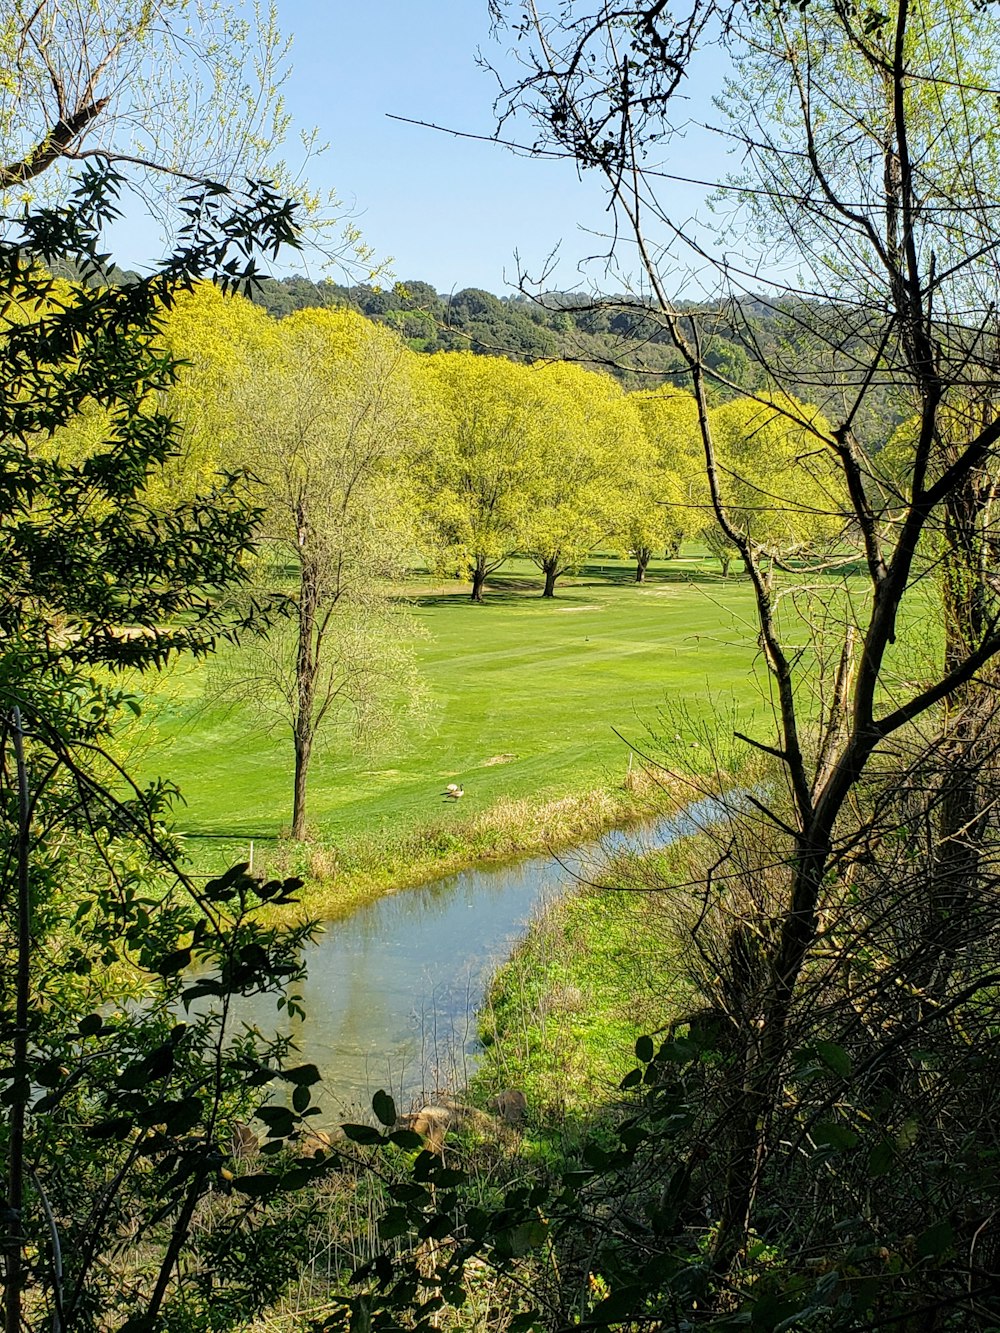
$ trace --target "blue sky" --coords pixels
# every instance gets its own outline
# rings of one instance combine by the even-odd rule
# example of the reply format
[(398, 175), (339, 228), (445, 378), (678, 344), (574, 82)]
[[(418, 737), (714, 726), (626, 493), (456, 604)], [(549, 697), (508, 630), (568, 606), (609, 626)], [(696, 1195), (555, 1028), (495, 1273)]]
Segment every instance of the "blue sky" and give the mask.
[[(521, 159), (492, 144), (466, 140), (389, 119), (390, 114), (438, 123), (475, 134), (490, 134), (495, 83), (476, 64), (477, 47), (505, 61), (505, 50), (491, 41), (486, 0), (382, 0), (371, 7), (358, 0), (278, 0), (282, 30), (293, 37), (292, 72), (283, 90), (297, 127), (316, 127), (330, 148), (308, 165), (306, 174), (314, 186), (334, 189), (375, 251), (398, 279), (423, 279), (443, 291), (476, 285), (502, 294), (517, 276), (516, 250), (526, 271), (537, 276), (553, 249), (559, 245), (560, 263), (548, 287), (580, 287), (579, 260), (604, 248), (596, 233), (608, 227), (604, 198), (596, 177), (579, 179), (571, 163)], [(719, 147), (692, 132), (674, 154), (670, 168), (681, 175), (707, 175), (725, 168)], [(113, 243), (123, 263), (151, 258), (151, 236), (136, 223), (119, 229)], [(671, 205), (683, 218), (704, 210), (704, 189), (676, 186), (671, 191)], [(708, 114), (711, 88), (704, 88), (687, 103), (694, 118)], [(291, 267), (321, 274), (319, 262), (295, 263)], [(594, 281), (608, 289), (600, 264), (592, 272)], [(288, 156), (294, 162), (296, 144), (290, 144)]]

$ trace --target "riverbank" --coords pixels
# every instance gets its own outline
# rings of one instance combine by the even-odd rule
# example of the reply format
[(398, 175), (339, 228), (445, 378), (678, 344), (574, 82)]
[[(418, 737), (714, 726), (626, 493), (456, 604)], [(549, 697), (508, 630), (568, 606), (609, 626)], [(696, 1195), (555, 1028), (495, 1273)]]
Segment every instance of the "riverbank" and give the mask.
[(556, 853), (596, 839), (612, 830), (630, 827), (666, 813), (673, 803), (667, 775), (647, 773), (636, 766), (620, 785), (539, 800), (505, 797), (460, 823), (449, 820), (406, 829), (397, 834), (385, 831), (353, 837), (336, 846), (325, 842), (265, 844), (254, 860), (254, 869), (268, 876), (300, 875), (306, 882), (301, 894), (301, 914), (335, 923), (376, 899), (475, 867), (524, 858), (547, 850)]
[(478, 1017), (483, 1054), (468, 1091), (475, 1104), (484, 1105), (503, 1088), (516, 1087), (524, 1092), (530, 1109), (529, 1136), (546, 1140), (554, 1130), (558, 1136), (619, 1101), (619, 1081), (633, 1063), (637, 1038), (658, 1031), (690, 1010), (696, 992), (685, 963), (685, 939), (673, 886), (696, 877), (702, 840), (695, 834), (646, 853), (641, 891), (629, 892), (629, 884), (638, 887), (637, 864), (633, 859), (616, 874), (612, 857), (605, 887), (582, 885), (547, 905), (494, 974)]

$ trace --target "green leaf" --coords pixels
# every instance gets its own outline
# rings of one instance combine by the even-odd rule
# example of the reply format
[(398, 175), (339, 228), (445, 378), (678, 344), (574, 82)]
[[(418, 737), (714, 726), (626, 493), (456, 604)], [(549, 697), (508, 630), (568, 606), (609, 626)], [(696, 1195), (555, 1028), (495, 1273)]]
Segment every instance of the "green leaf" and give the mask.
[(868, 1167), (869, 1177), (878, 1178), (888, 1173), (892, 1167), (895, 1156), (895, 1149), (891, 1140), (883, 1138), (870, 1152), (868, 1160)]
[(917, 1237), (916, 1244), (916, 1253), (922, 1258), (937, 1258), (943, 1256), (951, 1247), (954, 1241), (954, 1233), (952, 1225), (946, 1218), (930, 1226)]
[(281, 1075), (284, 1080), (297, 1085), (312, 1086), (321, 1080), (321, 1075), (316, 1065), (310, 1063), (284, 1070)]
[(622, 1322), (634, 1309), (637, 1302), (643, 1299), (643, 1288), (631, 1285), (622, 1287), (600, 1302), (593, 1310), (588, 1318), (588, 1323), (602, 1327)]
[(422, 1149), (424, 1140), (414, 1130), (403, 1129), (391, 1132), (388, 1137), (391, 1142), (401, 1148), (412, 1151)]
[(405, 1234), (410, 1226), (405, 1208), (397, 1206), (389, 1208), (378, 1222), (377, 1228), (380, 1239), (387, 1240), (395, 1239)]
[(233, 1182), (233, 1189), (252, 1198), (261, 1198), (269, 1196), (277, 1190), (279, 1183), (279, 1177), (267, 1174), (257, 1174), (237, 1177)]
[(648, 1063), (653, 1059), (654, 1053), (654, 1046), (652, 1038), (646, 1034), (638, 1038), (635, 1044), (635, 1055), (637, 1059), (643, 1063)]
[(434, 1178), (435, 1185), (441, 1188), (450, 1188), (465, 1183), (467, 1177), (465, 1172), (455, 1168), (442, 1168), (435, 1173)]
[(310, 1104), (311, 1100), (311, 1092), (309, 1087), (305, 1085), (298, 1085), (294, 1087), (292, 1095), (292, 1105), (294, 1110), (300, 1114), (306, 1111)]
[(134, 1121), (129, 1116), (119, 1116), (90, 1126), (85, 1129), (86, 1136), (97, 1140), (110, 1139), (124, 1140), (134, 1128)]
[(190, 965), (191, 959), (191, 951), (188, 947), (170, 952), (163, 956), (156, 964), (154, 970), (163, 976), (174, 975)]
[(412, 1203), (416, 1202), (425, 1203), (429, 1202), (431, 1197), (430, 1192), (419, 1185), (405, 1182), (389, 1187), (390, 1197), (401, 1203)]
[(516, 1316), (507, 1323), (507, 1333), (529, 1333), (536, 1328), (536, 1321), (538, 1317), (535, 1313), (524, 1313)]
[(423, 1239), (443, 1240), (451, 1233), (453, 1226), (453, 1219), (450, 1214), (440, 1213), (431, 1217), (419, 1228), (418, 1235)]
[(295, 1130), (295, 1120), (292, 1111), (286, 1107), (270, 1105), (263, 1105), (255, 1112), (256, 1116), (268, 1126), (268, 1138), (288, 1138)]
[(397, 1115), (395, 1104), (391, 1096), (383, 1090), (379, 1089), (372, 1098), (372, 1108), (376, 1117), (383, 1126), (390, 1128), (396, 1123)]
[(852, 1063), (849, 1055), (841, 1045), (828, 1041), (816, 1041), (814, 1048), (816, 1053), (826, 1066), (840, 1077), (846, 1078), (850, 1075)]
[(795, 1323), (802, 1310), (803, 1301), (800, 1296), (779, 1291), (766, 1294), (751, 1306), (751, 1325), (753, 1329), (764, 1330), (770, 1333), (782, 1326), (787, 1326), (787, 1321)]
[(341, 1127), (345, 1136), (353, 1142), (364, 1145), (371, 1145), (383, 1143), (388, 1141), (378, 1130), (369, 1125), (351, 1124), (343, 1124)]
[(512, 1229), (509, 1236), (511, 1251), (514, 1257), (520, 1257), (543, 1244), (548, 1234), (548, 1225), (540, 1219), (533, 1219), (522, 1223)]
[(192, 1096), (171, 1104), (168, 1108), (164, 1108), (162, 1119), (168, 1133), (172, 1135), (179, 1135), (187, 1133), (197, 1125), (201, 1119), (204, 1108), (200, 1099), (196, 1096)]
[(901, 1127), (896, 1137), (896, 1146), (900, 1151), (904, 1151), (915, 1143), (919, 1134), (919, 1121), (911, 1116)]
[(818, 1146), (825, 1146), (839, 1151), (853, 1149), (859, 1141), (859, 1135), (847, 1126), (837, 1122), (825, 1122), (817, 1125), (812, 1129), (811, 1134), (814, 1141)]

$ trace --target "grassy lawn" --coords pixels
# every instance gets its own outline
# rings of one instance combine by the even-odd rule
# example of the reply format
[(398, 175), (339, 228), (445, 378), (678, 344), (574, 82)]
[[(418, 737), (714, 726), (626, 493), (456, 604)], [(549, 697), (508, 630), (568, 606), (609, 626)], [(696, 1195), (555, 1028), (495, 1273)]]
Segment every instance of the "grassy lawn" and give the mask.
[[(404, 835), (427, 826), (461, 829), (504, 797), (531, 803), (622, 784), (628, 762), (627, 741), (656, 754), (650, 731), (695, 738), (690, 729), (736, 707), (744, 723), (765, 708), (749, 584), (742, 578), (721, 579), (709, 562), (696, 558), (653, 564), (644, 585), (633, 583), (631, 564), (598, 556), (575, 577), (561, 579), (556, 599), (541, 599), (538, 571), (526, 562), (507, 565), (488, 585), (485, 605), (472, 605), (465, 584), (417, 576), (405, 587), (412, 613), (426, 635), (415, 644), (428, 701), (423, 716), (409, 721), (391, 749), (375, 755), (321, 749), (313, 763), (308, 820), (317, 838), (330, 845)], [(292, 754), (290, 739), (265, 734), (247, 714), (206, 695), (207, 668), (188, 666), (159, 681), (146, 698), (155, 715), (155, 745), (145, 763), (146, 775), (162, 774), (179, 783), (187, 804), (178, 811), (178, 826), (194, 840), (197, 860), (212, 864), (244, 856), (249, 840), (272, 840), (286, 830), (290, 819)], [(448, 782), (465, 784), (460, 803), (442, 799)]]

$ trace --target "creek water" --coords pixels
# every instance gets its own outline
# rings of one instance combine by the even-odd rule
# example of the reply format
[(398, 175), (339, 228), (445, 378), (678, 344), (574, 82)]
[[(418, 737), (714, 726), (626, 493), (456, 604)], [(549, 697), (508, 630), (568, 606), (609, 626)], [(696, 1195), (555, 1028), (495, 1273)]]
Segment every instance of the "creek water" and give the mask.
[(491, 976), (541, 906), (581, 881), (602, 882), (614, 852), (651, 850), (702, 829), (722, 815), (721, 803), (704, 799), (682, 813), (635, 829), (615, 832), (573, 851), (468, 870), (378, 900), (327, 926), (306, 954), (307, 980), (297, 988), (306, 1009), (305, 1019), (290, 1019), (276, 1013), (272, 1001), (257, 1000), (242, 1015), (266, 1031), (283, 1030), (294, 1039), (303, 1059), (319, 1066), (324, 1082), (319, 1102), (330, 1124), (368, 1107), (374, 1089), (389, 1089), (400, 1107), (433, 1098), (436, 1089), (461, 1087), (474, 1067), (478, 1051), (475, 1016)]

